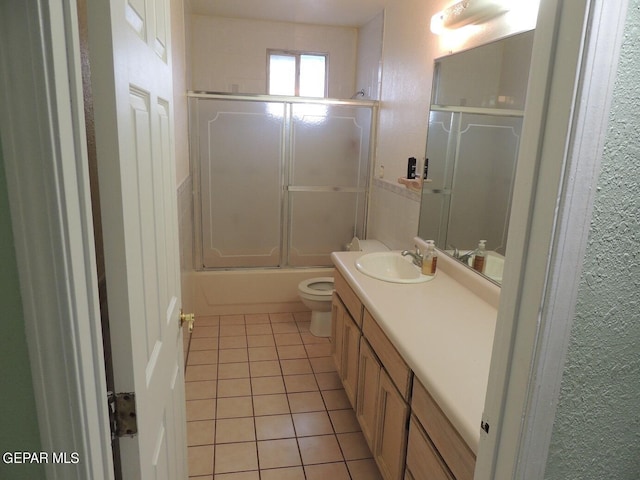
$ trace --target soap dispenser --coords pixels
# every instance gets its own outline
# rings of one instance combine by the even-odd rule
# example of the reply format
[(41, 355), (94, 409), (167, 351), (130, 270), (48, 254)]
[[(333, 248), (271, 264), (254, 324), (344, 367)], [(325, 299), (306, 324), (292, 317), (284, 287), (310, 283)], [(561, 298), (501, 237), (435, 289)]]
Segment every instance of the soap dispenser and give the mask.
[(479, 244), (474, 257), (473, 263), (473, 267), (477, 272), (483, 273), (485, 268), (486, 246), (486, 240), (480, 240)]
[(437, 267), (437, 263), (438, 255), (435, 249), (435, 245), (433, 240), (427, 240), (427, 249), (425, 253), (423, 258), (422, 269), (422, 274), (425, 275), (431, 276), (435, 275)]

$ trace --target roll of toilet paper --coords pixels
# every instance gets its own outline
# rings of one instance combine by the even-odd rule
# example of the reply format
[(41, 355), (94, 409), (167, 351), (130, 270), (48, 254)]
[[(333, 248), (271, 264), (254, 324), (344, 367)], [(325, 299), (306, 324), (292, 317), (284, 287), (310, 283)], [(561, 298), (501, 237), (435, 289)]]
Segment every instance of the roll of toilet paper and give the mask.
[(362, 240), (357, 237), (353, 237), (351, 241), (347, 246), (347, 251), (361, 251), (367, 253), (386, 251), (390, 249), (381, 242), (377, 240), (372, 239)]

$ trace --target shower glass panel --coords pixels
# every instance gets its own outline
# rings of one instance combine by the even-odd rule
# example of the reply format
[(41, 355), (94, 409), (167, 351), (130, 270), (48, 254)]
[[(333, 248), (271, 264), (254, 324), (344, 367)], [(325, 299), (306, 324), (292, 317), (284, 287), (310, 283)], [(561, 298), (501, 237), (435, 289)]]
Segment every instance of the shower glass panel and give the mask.
[(331, 266), (330, 252), (342, 250), (354, 235), (363, 236), (365, 229), (366, 206), (375, 102), (319, 100), (315, 101), (277, 97), (255, 97), (205, 94), (190, 94), (191, 145), (194, 176), (197, 238), (196, 253), (199, 268)]
[(423, 229), (422, 234), (425, 238), (432, 239), (439, 245), (445, 245), (448, 221), (453, 168), (455, 157), (455, 146), (456, 136), (451, 134), (452, 130), (456, 127), (453, 123), (455, 115), (451, 112), (431, 111), (429, 117), (429, 126), (428, 131), (429, 139), (426, 152), (426, 157), (429, 162), (428, 177), (423, 186), (421, 210), (425, 219), (422, 221)]
[(351, 106), (312, 104), (293, 104), (292, 108), (291, 131), (291, 156), (289, 190), (289, 209), (291, 226), (289, 235), (288, 264), (294, 266), (330, 265), (329, 255), (333, 251), (342, 250), (355, 234), (361, 234), (364, 228), (364, 208), (368, 168), (371, 120), (371, 110)]
[(281, 262), (282, 170), (283, 146), (283, 135), (285, 127), (285, 106), (281, 103), (190, 99), (193, 133), (197, 134), (197, 146), (200, 200), (199, 204), (202, 235), (201, 256), (203, 266), (212, 268), (253, 266), (258, 267), (278, 266)]
[(522, 128), (523, 117), (500, 113), (495, 109), (482, 113), (439, 111), (432, 108), (429, 119), (428, 141), (426, 154), (429, 159), (429, 177), (423, 188), (421, 211), (421, 235), (435, 240), (438, 244), (450, 249), (471, 250), (476, 247), (480, 239), (485, 239), (492, 249), (504, 255), (508, 230), (508, 222), (515, 168)]
[(479, 238), (485, 239), (492, 249), (504, 255), (508, 230), (509, 209), (516, 163), (523, 121), (522, 117), (470, 114), (464, 113), (460, 118), (457, 150), (450, 209), (447, 243), (465, 248), (474, 248)]
[(346, 245), (353, 237), (357, 231), (356, 224), (361, 223), (364, 216), (364, 193), (340, 192), (295, 192), (290, 192), (289, 200), (290, 204), (291, 232), (290, 231), (291, 246), (289, 252), (289, 266), (318, 266), (331, 265), (330, 255), (331, 251), (344, 251)]

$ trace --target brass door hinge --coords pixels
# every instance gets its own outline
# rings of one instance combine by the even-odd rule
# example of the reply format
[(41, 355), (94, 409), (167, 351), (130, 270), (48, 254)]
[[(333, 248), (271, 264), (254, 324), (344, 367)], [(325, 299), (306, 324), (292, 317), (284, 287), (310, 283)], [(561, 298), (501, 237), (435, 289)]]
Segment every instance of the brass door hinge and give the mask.
[(135, 397), (135, 393), (118, 393), (108, 392), (108, 401), (112, 438), (127, 436), (135, 436), (138, 430)]

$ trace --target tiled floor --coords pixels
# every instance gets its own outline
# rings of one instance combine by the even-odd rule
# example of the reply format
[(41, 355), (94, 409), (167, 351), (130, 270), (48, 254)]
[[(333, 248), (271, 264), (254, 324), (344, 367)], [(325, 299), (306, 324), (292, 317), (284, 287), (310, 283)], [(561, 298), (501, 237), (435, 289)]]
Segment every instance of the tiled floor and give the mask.
[(342, 387), (331, 358), (329, 339), (315, 337), (309, 333), (309, 312), (301, 313), (235, 315), (198, 318), (191, 341), (186, 374), (189, 468), (190, 479), (211, 480), (375, 480), (380, 478), (353, 411)]

